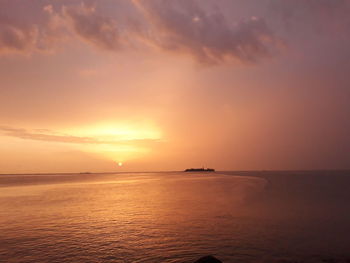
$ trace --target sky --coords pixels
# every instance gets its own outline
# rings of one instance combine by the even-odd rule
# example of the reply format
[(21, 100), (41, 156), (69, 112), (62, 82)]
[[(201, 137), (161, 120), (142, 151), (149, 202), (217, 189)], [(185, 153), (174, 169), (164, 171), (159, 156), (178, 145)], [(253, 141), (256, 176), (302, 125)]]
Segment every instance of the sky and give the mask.
[(343, 0), (83, 0), (0, 0), (0, 173), (35, 173), (141, 171), (181, 170), (191, 167), (212, 167), (218, 170), (275, 170), (342, 169), (350, 168), (350, 32), (350, 1)]

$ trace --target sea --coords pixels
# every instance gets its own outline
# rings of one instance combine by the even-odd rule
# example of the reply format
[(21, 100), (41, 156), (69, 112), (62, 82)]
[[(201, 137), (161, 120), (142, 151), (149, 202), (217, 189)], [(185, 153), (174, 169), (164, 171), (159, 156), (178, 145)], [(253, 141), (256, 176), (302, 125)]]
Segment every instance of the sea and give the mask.
[(191, 263), (204, 255), (213, 255), (225, 263), (251, 263), (268, 262), (293, 263), (322, 262), (327, 263), (350, 262), (350, 171), (235, 171), (231, 172), (197, 173), (178, 172), (55, 174), (0, 175), (0, 263), (39, 263), (43, 262), (58, 263), (130, 263), (146, 262), (153, 263), (166, 262)]

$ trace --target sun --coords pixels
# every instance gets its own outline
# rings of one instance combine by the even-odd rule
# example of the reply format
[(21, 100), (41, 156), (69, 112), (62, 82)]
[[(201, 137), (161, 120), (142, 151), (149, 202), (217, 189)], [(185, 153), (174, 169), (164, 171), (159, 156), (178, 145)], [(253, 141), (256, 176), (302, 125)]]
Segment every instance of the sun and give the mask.
[(121, 166), (124, 164), (122, 162), (118, 162), (118, 166), (122, 167)]

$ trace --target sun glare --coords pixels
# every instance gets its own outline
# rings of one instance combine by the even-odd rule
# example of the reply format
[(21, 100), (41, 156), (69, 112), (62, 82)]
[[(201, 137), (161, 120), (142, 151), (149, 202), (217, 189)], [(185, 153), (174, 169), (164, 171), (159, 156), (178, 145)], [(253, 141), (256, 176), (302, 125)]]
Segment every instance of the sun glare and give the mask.
[[(154, 125), (148, 124), (149, 125), (143, 124), (139, 125), (135, 124), (99, 124), (83, 127), (78, 127), (64, 131), (72, 136), (85, 137), (90, 139), (94, 142), (91, 143), (77, 146), (79, 149), (95, 153), (107, 159), (116, 160), (128, 160), (139, 157), (151, 151), (151, 147), (154, 142), (161, 139), (161, 132)], [(120, 161), (117, 161), (118, 166), (122, 166), (124, 164)]]
[(158, 129), (153, 126), (155, 125), (147, 124), (140, 125), (132, 124), (96, 124), (91, 126), (75, 128), (70, 130), (75, 135), (80, 136), (95, 137), (101, 140), (125, 141), (132, 140), (159, 139), (160, 139), (161, 135)]

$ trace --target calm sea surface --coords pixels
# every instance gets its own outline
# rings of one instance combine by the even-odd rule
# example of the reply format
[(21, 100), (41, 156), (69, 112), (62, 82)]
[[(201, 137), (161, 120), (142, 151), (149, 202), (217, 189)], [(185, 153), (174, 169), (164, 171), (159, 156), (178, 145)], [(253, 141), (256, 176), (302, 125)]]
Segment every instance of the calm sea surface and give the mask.
[(222, 172), (203, 174), (195, 173), (170, 172), (166, 173), (77, 174), (53, 175), (0, 175), (0, 262), (50, 262), (55, 263), (72, 262), (76, 263), (85, 262), (191, 262), (202, 256), (211, 254), (226, 262), (328, 262), (332, 259), (350, 263), (350, 172)]

